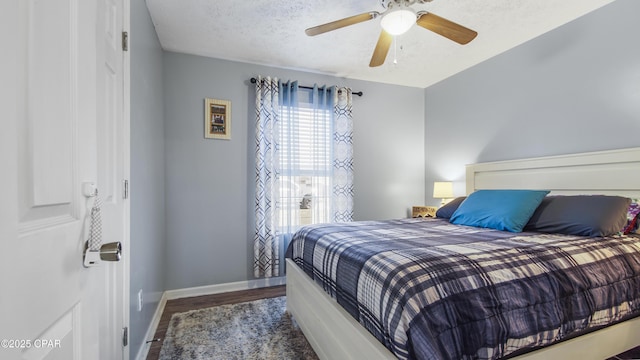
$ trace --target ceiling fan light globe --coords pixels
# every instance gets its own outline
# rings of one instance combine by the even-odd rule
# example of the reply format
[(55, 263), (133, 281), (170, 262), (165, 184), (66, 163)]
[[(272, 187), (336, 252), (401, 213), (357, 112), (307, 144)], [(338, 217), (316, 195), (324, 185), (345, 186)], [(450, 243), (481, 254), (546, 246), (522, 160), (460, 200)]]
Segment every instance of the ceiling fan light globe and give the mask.
[(384, 30), (388, 33), (392, 35), (400, 35), (408, 31), (412, 27), (416, 20), (416, 13), (411, 8), (403, 7), (390, 11), (384, 15), (381, 21), (381, 25)]

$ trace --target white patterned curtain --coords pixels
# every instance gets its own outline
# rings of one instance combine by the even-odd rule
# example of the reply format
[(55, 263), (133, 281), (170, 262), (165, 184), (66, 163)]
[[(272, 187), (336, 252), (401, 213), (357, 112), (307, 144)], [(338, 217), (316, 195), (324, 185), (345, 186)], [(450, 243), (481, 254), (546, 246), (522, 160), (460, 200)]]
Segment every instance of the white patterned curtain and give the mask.
[(341, 87), (333, 90), (333, 122), (334, 126), (333, 133), (333, 196), (332, 203), (333, 207), (332, 218), (332, 222), (350, 222), (353, 218), (353, 132), (352, 109), (352, 90), (349, 88)]
[(256, 83), (256, 195), (256, 226), (254, 240), (254, 277), (266, 277), (279, 276), (279, 248), (277, 232), (278, 214), (276, 206), (279, 196), (279, 188), (277, 184), (277, 175), (279, 160), (279, 154), (276, 149), (278, 143), (279, 132), (275, 130), (280, 117), (279, 82), (277, 78), (263, 78), (259, 76)]
[(279, 276), (280, 257), (294, 232), (304, 225), (318, 223), (351, 221), (353, 214), (353, 182), (352, 117), (351, 90), (346, 88), (331, 88), (315, 86), (310, 92), (302, 92), (299, 96), (297, 82), (280, 83), (277, 78), (258, 78), (256, 88), (256, 228), (254, 242), (254, 276), (259, 277)]

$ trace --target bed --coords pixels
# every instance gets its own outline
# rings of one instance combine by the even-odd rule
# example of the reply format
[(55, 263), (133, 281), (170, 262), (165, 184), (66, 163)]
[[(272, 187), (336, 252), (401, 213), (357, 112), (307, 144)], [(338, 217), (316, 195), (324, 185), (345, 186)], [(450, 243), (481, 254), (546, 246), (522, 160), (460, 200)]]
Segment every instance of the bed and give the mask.
[[(402, 321), (392, 314), (380, 325), (380, 318), (370, 322), (371, 313), (353, 308), (357, 301), (344, 291), (348, 286), (327, 282), (321, 287), (307, 275), (312, 273), (318, 279), (335, 276), (336, 265), (327, 264), (328, 274), (317, 273), (300, 259), (287, 259), (287, 307), (321, 359), (394, 359), (414, 356), (415, 349), (403, 347), (388, 331), (394, 332)], [(471, 194), (477, 190), (503, 189), (550, 189), (552, 195), (579, 195), (594, 194), (615, 195), (638, 198), (640, 191), (637, 180), (640, 176), (640, 148), (480, 164), (467, 165), (467, 193)], [(550, 330), (543, 338), (522, 333), (511, 343), (494, 347), (484, 347), (480, 356), (489, 358), (514, 357), (525, 359), (565, 358), (603, 359), (640, 345), (640, 309), (637, 301), (619, 301), (614, 309), (599, 309), (600, 317), (593, 316), (595, 322), (585, 325), (583, 320), (576, 319), (575, 324), (554, 332)], [(360, 225), (367, 227), (382, 226), (373, 230), (390, 238), (415, 238), (417, 233), (426, 232), (436, 239), (434, 249), (438, 251), (448, 251), (447, 247), (485, 246), (483, 254), (507, 254), (509, 250), (522, 244), (527, 249), (535, 249), (541, 239), (534, 233), (510, 233), (494, 230), (482, 231), (466, 226), (452, 225), (443, 220), (406, 219), (386, 222), (366, 222)], [(485, 331), (481, 327), (467, 324), (459, 330), (440, 322), (438, 334), (447, 333), (448, 341), (431, 347), (421, 338), (408, 336), (412, 345), (421, 344), (420, 357), (442, 358), (447, 357), (458, 358), (465, 354), (464, 346), (453, 346), (465, 343), (460, 337), (469, 332)], [(616, 236), (596, 243), (601, 248), (594, 250), (602, 255), (611, 246), (626, 250), (626, 262), (636, 263), (640, 240), (637, 236)], [(615, 284), (626, 281), (628, 286), (614, 291), (600, 290), (600, 298), (612, 293), (637, 291), (637, 277), (623, 276), (612, 280)], [(569, 247), (582, 241), (588, 248), (593, 242), (587, 237), (567, 238), (564, 234), (558, 238), (541, 240)], [(379, 285), (355, 284), (355, 277), (351, 281), (353, 287), (370, 288), (370, 294), (390, 293), (402, 298), (401, 291), (395, 288), (391, 290)], [(436, 271), (427, 269), (426, 273), (446, 272), (448, 259), (452, 253), (443, 253), (439, 258), (442, 263)], [(443, 231), (466, 233), (461, 237), (438, 244), (438, 240), (443, 238)], [(305, 231), (341, 234), (329, 225), (307, 228)], [(450, 305), (441, 305), (430, 310), (419, 310), (430, 314), (429, 319), (436, 318)], [(395, 244), (394, 252), (406, 257), (414, 251)], [(369, 300), (372, 308), (390, 306), (391, 302)], [(416, 285), (430, 291), (442, 288), (442, 281), (434, 285)], [(360, 231), (352, 228), (356, 224), (345, 224), (347, 235)], [(503, 318), (515, 324), (517, 319), (533, 317), (520, 314), (512, 318)], [(492, 241), (485, 243), (475, 242), (474, 237), (490, 237)], [(391, 264), (374, 265), (387, 268), (387, 273), (396, 271)], [(457, 303), (466, 299), (468, 294), (461, 291)], [(407, 317), (409, 322), (420, 323), (415, 317)], [(367, 246), (374, 248), (379, 245), (372, 240)], [(614, 262), (608, 265), (620, 268), (622, 263)], [(500, 297), (502, 290), (493, 294), (490, 298)], [(638, 273), (633, 264), (628, 273)], [(531, 267), (524, 265), (522, 272), (530, 271)], [(469, 281), (482, 281), (482, 275), (478, 277)], [(605, 327), (600, 320), (614, 325)], [(582, 305), (578, 302), (571, 305), (578, 308)], [(405, 298), (416, 299), (415, 293)], [(638, 298), (637, 294), (631, 294), (633, 300)], [(534, 291), (526, 296), (536, 296)], [(544, 257), (544, 249), (538, 255)], [(375, 295), (366, 295), (371, 300)], [(507, 306), (501, 302), (498, 307)], [(338, 305), (334, 297), (343, 305)], [(361, 320), (356, 321), (353, 314)], [(502, 258), (511, 259), (511, 255)]]

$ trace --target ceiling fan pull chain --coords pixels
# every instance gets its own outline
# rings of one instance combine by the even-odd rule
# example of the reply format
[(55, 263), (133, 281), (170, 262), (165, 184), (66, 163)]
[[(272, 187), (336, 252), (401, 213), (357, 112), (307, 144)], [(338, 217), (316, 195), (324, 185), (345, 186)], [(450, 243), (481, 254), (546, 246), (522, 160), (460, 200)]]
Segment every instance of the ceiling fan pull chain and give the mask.
[(394, 36), (394, 59), (393, 61), (394, 65), (397, 65), (397, 40), (398, 36)]
[(394, 36), (394, 59), (393, 61), (394, 65), (397, 65), (397, 36)]

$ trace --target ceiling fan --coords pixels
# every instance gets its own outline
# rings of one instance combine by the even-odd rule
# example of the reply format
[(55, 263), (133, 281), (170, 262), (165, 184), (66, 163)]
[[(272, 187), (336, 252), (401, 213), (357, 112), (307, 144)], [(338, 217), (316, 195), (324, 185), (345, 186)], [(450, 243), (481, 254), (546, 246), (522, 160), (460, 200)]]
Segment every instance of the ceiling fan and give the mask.
[(414, 23), (460, 44), (467, 44), (477, 36), (477, 32), (426, 11), (416, 11), (410, 6), (416, 3), (424, 4), (433, 0), (386, 0), (381, 0), (382, 5), (386, 10), (382, 12), (372, 11), (334, 21), (306, 29), (305, 33), (309, 36), (313, 36), (381, 17), (381, 23), (382, 29), (370, 62), (369, 67), (376, 67), (383, 64), (387, 56), (393, 37), (404, 33), (410, 29)]

